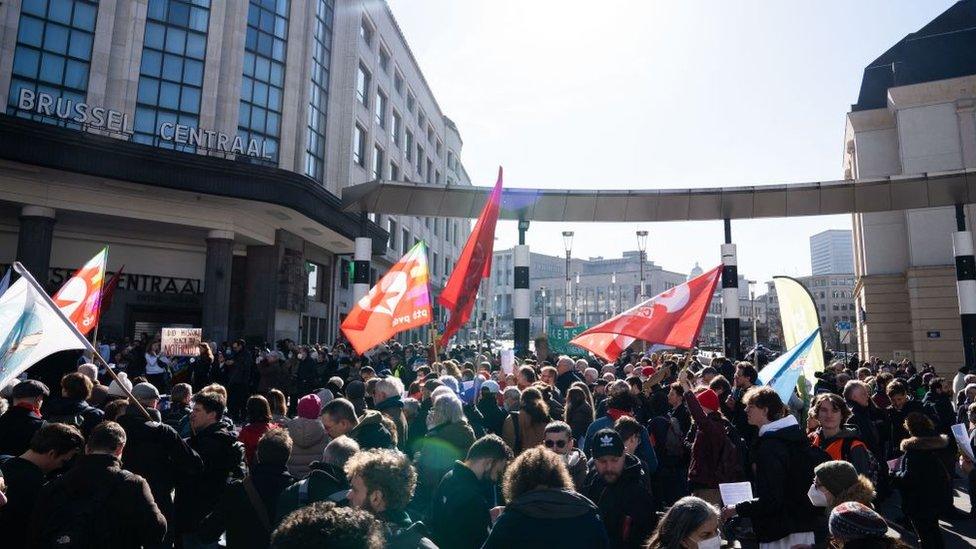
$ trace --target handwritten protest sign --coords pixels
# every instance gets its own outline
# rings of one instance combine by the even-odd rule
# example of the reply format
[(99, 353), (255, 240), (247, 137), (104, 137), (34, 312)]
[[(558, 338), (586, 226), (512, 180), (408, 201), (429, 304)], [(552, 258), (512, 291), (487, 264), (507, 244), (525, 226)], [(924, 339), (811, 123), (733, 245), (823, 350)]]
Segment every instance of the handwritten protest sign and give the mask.
[(162, 328), (161, 354), (168, 356), (199, 356), (199, 345), (202, 340), (202, 328)]

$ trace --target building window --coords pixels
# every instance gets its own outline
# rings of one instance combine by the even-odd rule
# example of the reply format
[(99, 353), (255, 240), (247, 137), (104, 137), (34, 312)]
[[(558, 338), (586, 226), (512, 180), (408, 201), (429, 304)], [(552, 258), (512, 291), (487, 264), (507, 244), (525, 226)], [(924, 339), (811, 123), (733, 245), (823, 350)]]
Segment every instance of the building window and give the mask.
[(386, 48), (380, 45), (379, 54), (379, 64), (383, 71), (389, 74), (390, 72), (390, 55)]
[(399, 179), (400, 175), (400, 171), (399, 166), (395, 163), (391, 161), (390, 164), (389, 174), (389, 178), (391, 181), (395, 181)]
[(427, 130), (427, 137), (428, 143), (433, 144), (434, 144), (434, 130), (432, 126), (428, 125)]
[(324, 182), (326, 141), (326, 120), (327, 109), (334, 13), (334, 0), (316, 0), (315, 27), (312, 50), (311, 79), (310, 96), (308, 111), (305, 174), (317, 181)]
[(416, 102), (415, 97), (412, 92), (408, 90), (407, 95), (407, 107), (409, 112), (414, 113), (415, 109)]
[(386, 94), (377, 88), (377, 100), (375, 106), (375, 110), (374, 114), (377, 125), (381, 128), (386, 128), (386, 113), (388, 100)]
[(238, 126), (238, 135), (247, 143), (253, 138), (273, 160), (277, 161), (281, 119), (289, 9), (290, 2), (283, 0), (273, 4), (268, 0), (250, 0), (245, 43), (244, 66)]
[(450, 261), (449, 257), (445, 257), (444, 260), (444, 276), (449, 276), (450, 272)]
[(394, 69), (394, 87), (397, 93), (402, 97), (404, 92), (404, 77), (399, 69)]
[(432, 161), (428, 158), (426, 161), (426, 180), (427, 184), (432, 183), (432, 169), (433, 165)]
[(401, 254), (405, 255), (409, 251), (410, 241), (410, 232), (406, 229), (402, 229), (401, 250)]
[(382, 179), (385, 155), (383, 149), (377, 145), (374, 146), (373, 165), (373, 176), (377, 181)]
[(320, 278), (320, 269), (317, 264), (310, 262), (306, 262), (306, 268), (308, 275), (307, 291), (306, 296), (315, 300), (318, 294)]
[(439, 272), (439, 255), (435, 252), (433, 252), (432, 257), (431, 265), (433, 277), (434, 276), (436, 277), (439, 276), (438, 270)]
[(437, 140), (436, 145), (436, 155), (439, 157), (443, 156), (442, 155), (442, 142), (439, 140)]
[(361, 22), (360, 33), (361, 38), (365, 41), (366, 44), (371, 46), (373, 42), (374, 32), (374, 28), (372, 24), (364, 17)]
[(134, 141), (190, 152), (196, 151), (198, 145), (157, 139), (159, 125), (166, 122), (193, 127), (198, 127), (209, 17), (209, 1), (192, 4), (187, 0), (158, 0), (150, 3), (147, 14), (134, 125)]
[[(418, 131), (423, 132), (426, 124), (426, 116), (423, 111), (419, 111), (417, 120), (418, 122)], [(421, 132), (421, 140), (423, 136)]]
[(412, 159), (414, 140), (413, 135), (411, 131), (407, 130), (405, 134), (405, 144), (404, 149), (406, 154), (406, 158), (408, 162), (413, 162), (413, 157)]
[(456, 158), (453, 152), (454, 151), (448, 151), (448, 156), (447, 160), (448, 168), (451, 170), (456, 171), (455, 162)]
[(364, 168), (366, 167), (366, 162), (365, 153), (367, 137), (366, 130), (362, 128), (359, 124), (356, 124), (354, 128), (353, 147), (353, 159), (354, 163)]
[[(17, 112), (17, 106), (22, 89), (48, 94), (55, 98), (61, 97), (76, 104), (85, 102), (88, 85), (89, 73), (98, 2), (85, 0), (64, 0), (48, 2), (43, 0), (26, 1), (22, 2), (8, 98), (7, 113), (55, 124), (62, 124), (61, 119), (28, 112)], [(78, 124), (68, 123), (68, 127), (78, 128)]]
[(441, 219), (439, 218), (434, 218), (433, 232), (435, 236), (438, 236), (440, 232)]
[(369, 105), (369, 92), (371, 77), (370, 72), (361, 62), (358, 67), (356, 90), (358, 100), (363, 106), (368, 107)]
[(349, 281), (352, 275), (351, 270), (352, 263), (346, 259), (340, 259), (340, 274), (339, 272), (340, 287), (342, 289), (349, 289)]
[(398, 147), (400, 146), (400, 141), (402, 129), (402, 121), (401, 116), (396, 110), (392, 110), (391, 139), (393, 144)]
[(398, 235), (397, 228), (397, 222), (392, 218), (388, 220), (388, 233), (390, 236), (389, 248), (394, 250), (397, 248), (396, 243), (396, 239)]
[(418, 175), (423, 176), (423, 171), (424, 151), (421, 145), (418, 144), (416, 148), (417, 155), (416, 168)]
[(456, 245), (458, 244), (458, 223), (454, 222), (452, 227), (453, 231), (453, 244)]
[(440, 184), (441, 182), (441, 174), (439, 170), (437, 171), (435, 171), (435, 176), (434, 180), (436, 184)]

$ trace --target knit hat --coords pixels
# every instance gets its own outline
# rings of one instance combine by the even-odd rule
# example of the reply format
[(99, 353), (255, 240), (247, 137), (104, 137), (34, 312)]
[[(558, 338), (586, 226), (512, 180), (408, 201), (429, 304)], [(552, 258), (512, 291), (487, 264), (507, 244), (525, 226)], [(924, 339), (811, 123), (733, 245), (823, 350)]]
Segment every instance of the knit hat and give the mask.
[(652, 366), (644, 366), (641, 371), (641, 375), (646, 378), (648, 378), (652, 376), (656, 373), (657, 369)]
[(492, 380), (486, 380), (481, 385), (481, 389), (483, 393), (486, 389), (490, 393), (495, 394), (499, 393), (500, 389), (499, 385), (496, 381)]
[(90, 363), (86, 363), (78, 366), (77, 371), (83, 374), (87, 377), (94, 382), (97, 382), (98, 367), (94, 364)]
[(838, 460), (825, 462), (815, 467), (814, 473), (816, 478), (824, 488), (834, 495), (838, 495), (858, 481), (858, 473), (850, 462)]
[(297, 411), (298, 417), (309, 419), (318, 419), (321, 411), (321, 399), (315, 394), (309, 394), (298, 400)]
[(160, 398), (160, 394), (157, 388), (153, 385), (147, 382), (140, 382), (130, 389), (132, 394), (138, 401), (146, 401)]
[(833, 509), (829, 518), (829, 531), (831, 536), (842, 541), (884, 536), (887, 532), (888, 526), (885, 520), (875, 511), (861, 503), (852, 501), (842, 503)]
[(713, 389), (706, 389), (695, 396), (697, 400), (702, 407), (713, 411), (719, 411), (719, 401), (718, 396)]
[(109, 386), (108, 393), (109, 395), (119, 397), (126, 397), (127, 395), (122, 387), (130, 391), (133, 387), (132, 383), (128, 379), (127, 373), (123, 372), (119, 372), (117, 375), (118, 380), (113, 380)]
[(454, 393), (459, 393), (460, 389), (460, 385), (457, 379), (452, 376), (448, 375), (443, 375), (438, 378), (439, 382), (440, 381), (446, 386), (450, 388)]
[(335, 395), (333, 391), (327, 388), (319, 390), (317, 393), (315, 393), (319, 400), (320, 406), (324, 406), (330, 402), (335, 399)]
[(594, 447), (592, 451), (594, 460), (608, 455), (619, 456), (624, 456), (624, 445), (621, 436), (614, 429), (606, 428), (600, 430), (594, 435), (593, 442)]

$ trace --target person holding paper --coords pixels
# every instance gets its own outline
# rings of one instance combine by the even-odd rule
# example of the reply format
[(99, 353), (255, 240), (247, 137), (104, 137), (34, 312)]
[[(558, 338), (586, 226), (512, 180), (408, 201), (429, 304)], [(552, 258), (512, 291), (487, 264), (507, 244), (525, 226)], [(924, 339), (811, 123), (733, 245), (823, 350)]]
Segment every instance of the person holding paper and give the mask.
[(931, 419), (923, 413), (912, 412), (905, 418), (904, 427), (910, 436), (901, 442), (901, 449), (904, 453), (900, 469), (894, 473), (893, 483), (902, 495), (902, 509), (918, 536), (922, 549), (939, 548), (945, 547), (939, 524), (939, 515), (952, 504), (950, 488), (951, 477), (945, 466), (944, 454), (953, 450), (949, 448), (949, 437), (938, 433)]

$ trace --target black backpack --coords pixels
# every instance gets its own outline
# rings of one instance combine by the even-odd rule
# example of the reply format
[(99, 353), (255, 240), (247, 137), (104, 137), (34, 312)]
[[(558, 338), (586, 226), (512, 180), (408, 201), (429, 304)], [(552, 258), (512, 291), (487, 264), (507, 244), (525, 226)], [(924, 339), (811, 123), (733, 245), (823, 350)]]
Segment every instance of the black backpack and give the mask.
[(101, 547), (106, 545), (104, 540), (105, 530), (96, 526), (95, 519), (98, 514), (103, 513), (105, 504), (113, 493), (132, 473), (121, 471), (122, 475), (114, 476), (112, 480), (103, 485), (90, 497), (73, 497), (68, 494), (63, 482), (56, 486), (49, 497), (59, 503), (46, 515), (39, 539), (38, 547), (47, 548), (67, 549)]

